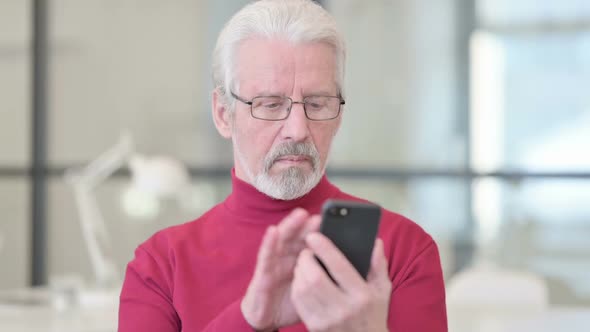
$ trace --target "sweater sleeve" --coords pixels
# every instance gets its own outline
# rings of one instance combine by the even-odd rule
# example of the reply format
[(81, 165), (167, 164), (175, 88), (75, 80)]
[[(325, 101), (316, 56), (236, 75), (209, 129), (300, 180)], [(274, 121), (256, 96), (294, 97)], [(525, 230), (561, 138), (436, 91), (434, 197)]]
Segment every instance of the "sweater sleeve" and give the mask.
[(411, 332), (416, 331), (447, 332), (447, 322), (444, 285), (440, 260), (437, 247), (433, 240), (411, 261), (405, 272), (402, 281), (392, 290), (389, 312), (388, 325), (391, 332)]
[(120, 298), (118, 332), (127, 332), (141, 331), (150, 332), (180, 332), (182, 327), (180, 319), (173, 305), (172, 298), (172, 268), (166, 268), (168, 264), (162, 264), (146, 250), (140, 246), (136, 250), (134, 259), (128, 264)]
[[(168, 263), (153, 255), (140, 246), (136, 251), (134, 259), (128, 265), (120, 298), (118, 332), (180, 332), (183, 328), (181, 319), (174, 305), (172, 297), (173, 289), (173, 280), (172, 269)], [(242, 332), (253, 332), (252, 328), (243, 317), (240, 306), (241, 299), (228, 306), (204, 328), (198, 330), (204, 332), (224, 332), (229, 331)], [(185, 326), (184, 329), (193, 328)]]

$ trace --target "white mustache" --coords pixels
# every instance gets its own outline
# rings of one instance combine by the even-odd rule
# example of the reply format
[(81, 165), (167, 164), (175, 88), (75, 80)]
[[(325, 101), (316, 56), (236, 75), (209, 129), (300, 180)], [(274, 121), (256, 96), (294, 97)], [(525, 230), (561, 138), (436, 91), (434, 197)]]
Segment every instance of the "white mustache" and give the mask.
[(309, 158), (312, 163), (314, 171), (319, 163), (319, 154), (315, 146), (311, 143), (303, 143), (301, 142), (297, 143), (287, 142), (279, 145), (272, 150), (265, 158), (265, 170), (268, 171), (277, 160), (285, 156), (303, 156)]

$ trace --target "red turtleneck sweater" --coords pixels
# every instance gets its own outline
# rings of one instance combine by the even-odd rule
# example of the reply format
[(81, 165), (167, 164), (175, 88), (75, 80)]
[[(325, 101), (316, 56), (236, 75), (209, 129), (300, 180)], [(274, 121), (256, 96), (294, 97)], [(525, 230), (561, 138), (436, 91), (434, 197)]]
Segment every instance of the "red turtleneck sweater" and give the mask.
[[(244, 319), (240, 309), (240, 303), (252, 275), (260, 242), (267, 227), (278, 222), (296, 207), (303, 207), (311, 213), (319, 213), (323, 202), (330, 198), (360, 201), (360, 199), (344, 193), (329, 182), (325, 176), (313, 190), (302, 198), (290, 201), (275, 200), (259, 192), (252, 186), (238, 179), (232, 171), (232, 192), (225, 201), (217, 205), (196, 220), (160, 231), (136, 249), (135, 257), (128, 265), (120, 299), (119, 318), (119, 332), (198, 332), (252, 332), (251, 328)], [(389, 274), (393, 284), (388, 321), (390, 332), (434, 332), (447, 331), (444, 287), (438, 251), (433, 239), (414, 222), (384, 209), (378, 236), (383, 239), (389, 263)], [(290, 327), (280, 329), (281, 332), (296, 332), (307, 331), (301, 323)]]

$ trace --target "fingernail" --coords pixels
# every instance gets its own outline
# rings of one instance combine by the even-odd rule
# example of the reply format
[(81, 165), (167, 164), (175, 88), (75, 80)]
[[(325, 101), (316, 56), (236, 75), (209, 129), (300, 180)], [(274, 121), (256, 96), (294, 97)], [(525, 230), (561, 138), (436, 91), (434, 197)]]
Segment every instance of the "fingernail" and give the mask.
[(305, 208), (297, 207), (299, 208), (295, 208), (292, 212), (293, 215), (299, 214), (303, 215), (303, 214), (307, 215), (308, 214), (307, 210), (303, 209)]
[(307, 221), (309, 224), (313, 224), (313, 226), (319, 226), (321, 222), (320, 216), (317, 215), (313, 215), (309, 217)]

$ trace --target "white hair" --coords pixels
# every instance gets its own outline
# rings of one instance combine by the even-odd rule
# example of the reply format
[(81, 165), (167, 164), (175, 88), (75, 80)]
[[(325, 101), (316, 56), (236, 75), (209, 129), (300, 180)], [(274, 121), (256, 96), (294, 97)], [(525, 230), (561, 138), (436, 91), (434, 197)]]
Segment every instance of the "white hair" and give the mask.
[(341, 95), (343, 95), (344, 67), (346, 49), (344, 41), (332, 16), (318, 4), (310, 0), (260, 0), (247, 5), (238, 12), (228, 21), (219, 35), (213, 55), (213, 78), (214, 88), (229, 101), (227, 95), (231, 89), (239, 94), (239, 87), (236, 82), (234, 65), (236, 49), (241, 42), (247, 39), (260, 37), (269, 39), (278, 38), (294, 43), (322, 42), (334, 48), (336, 59), (336, 83)]

